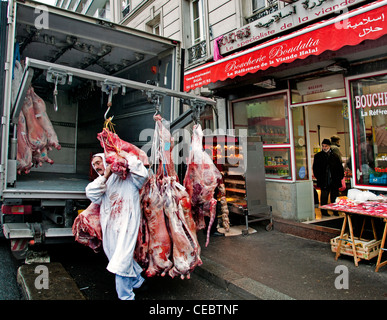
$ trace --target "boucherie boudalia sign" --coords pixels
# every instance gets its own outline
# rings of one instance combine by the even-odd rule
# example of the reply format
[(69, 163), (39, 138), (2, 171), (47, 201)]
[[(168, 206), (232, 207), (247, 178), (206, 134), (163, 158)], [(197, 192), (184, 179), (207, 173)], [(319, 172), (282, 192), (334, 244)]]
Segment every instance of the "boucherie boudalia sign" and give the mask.
[(253, 43), (275, 35), (284, 31), (288, 31), (322, 17), (335, 12), (339, 13), (346, 8), (355, 4), (363, 2), (365, 0), (306, 0), (296, 2), (272, 13), (273, 6), (259, 12), (260, 17), (259, 19), (223, 36), (218, 42), (220, 54), (224, 54), (244, 47)]
[(387, 33), (387, 20), (385, 14), (387, 6), (387, 1), (378, 1), (342, 15), (338, 17), (303, 29), (277, 39), (272, 40), (252, 48), (186, 72), (184, 79), (184, 90), (189, 91), (196, 88), (229, 78), (233, 78), (277, 66), (283, 63), (290, 63), (298, 59), (304, 59), (311, 55), (319, 55), (327, 50), (335, 51), (347, 45), (357, 45), (365, 40), (373, 40), (379, 38)]

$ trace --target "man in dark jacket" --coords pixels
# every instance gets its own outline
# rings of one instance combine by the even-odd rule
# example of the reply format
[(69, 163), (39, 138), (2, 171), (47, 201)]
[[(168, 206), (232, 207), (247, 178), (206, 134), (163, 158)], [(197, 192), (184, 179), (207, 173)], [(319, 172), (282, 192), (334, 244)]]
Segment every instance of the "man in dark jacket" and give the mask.
[[(324, 205), (328, 203), (328, 197), (330, 193), (330, 197), (331, 203), (335, 202), (336, 197), (339, 195), (339, 189), (341, 186), (341, 181), (344, 176), (344, 172), (343, 167), (338, 156), (332, 152), (331, 147), (331, 143), (329, 139), (324, 139), (322, 142), (322, 151), (318, 152), (314, 157), (313, 170), (314, 175), (317, 180), (317, 185), (321, 190), (321, 195), (320, 206)], [(322, 215), (329, 216), (326, 210), (321, 210)]]

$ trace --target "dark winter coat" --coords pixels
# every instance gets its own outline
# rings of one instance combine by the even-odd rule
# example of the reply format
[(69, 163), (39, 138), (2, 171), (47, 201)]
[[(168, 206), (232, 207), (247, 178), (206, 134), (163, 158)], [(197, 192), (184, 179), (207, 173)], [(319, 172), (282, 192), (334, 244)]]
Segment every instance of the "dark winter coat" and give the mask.
[(318, 152), (314, 157), (313, 167), (313, 171), (314, 175), (317, 180), (317, 187), (324, 189), (330, 187), (337, 188), (341, 187), (341, 181), (344, 176), (344, 170), (339, 158), (336, 154), (329, 150), (327, 153), (323, 151)]

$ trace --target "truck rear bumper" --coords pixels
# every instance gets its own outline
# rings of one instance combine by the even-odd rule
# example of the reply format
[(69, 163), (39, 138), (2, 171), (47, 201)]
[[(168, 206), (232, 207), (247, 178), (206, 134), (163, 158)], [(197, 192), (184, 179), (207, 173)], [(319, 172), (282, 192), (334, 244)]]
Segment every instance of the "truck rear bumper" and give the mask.
[[(72, 228), (48, 228), (46, 229), (42, 228), (40, 224), (18, 223), (5, 223), (3, 226), (3, 230), (4, 236), (8, 239), (34, 239), (38, 236), (41, 239), (47, 239), (64, 238), (73, 237)], [(36, 230), (39, 230), (38, 235)]]

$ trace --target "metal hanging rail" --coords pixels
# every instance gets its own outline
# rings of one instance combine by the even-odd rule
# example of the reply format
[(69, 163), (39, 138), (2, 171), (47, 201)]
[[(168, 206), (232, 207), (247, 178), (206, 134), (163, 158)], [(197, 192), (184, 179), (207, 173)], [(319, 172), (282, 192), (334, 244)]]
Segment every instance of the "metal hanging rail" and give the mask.
[(119, 88), (121, 88), (122, 94), (125, 94), (127, 88), (131, 88), (143, 91), (147, 96), (149, 101), (152, 101), (154, 97), (161, 97), (165, 95), (181, 99), (184, 103), (189, 104), (192, 110), (207, 105), (216, 105), (216, 101), (211, 99), (183, 92), (139, 82), (98, 73), (70, 67), (52, 63), (30, 58), (27, 57), (25, 61), (25, 69), (22, 82), (23, 84), (22, 88), (19, 92), (12, 113), (12, 122), (17, 123), (18, 116), (22, 106), (27, 89), (31, 82), (34, 68), (42, 70), (46, 70), (50, 73), (61, 74), (63, 79), (67, 74), (70, 83), (73, 76), (97, 81), (102, 87), (103, 91), (112, 90), (108, 100), (111, 101), (113, 89), (116, 94)]

